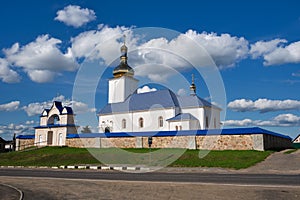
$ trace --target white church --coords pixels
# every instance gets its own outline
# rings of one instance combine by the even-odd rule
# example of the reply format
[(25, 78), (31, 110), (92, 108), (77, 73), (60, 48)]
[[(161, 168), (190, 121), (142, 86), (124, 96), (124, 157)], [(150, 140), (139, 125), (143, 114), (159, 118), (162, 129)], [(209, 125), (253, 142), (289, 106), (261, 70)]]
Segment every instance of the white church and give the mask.
[(161, 90), (144, 93), (137, 93), (138, 83), (139, 82), (134, 76), (134, 70), (128, 65), (127, 60), (128, 60), (127, 53), (128, 49), (125, 44), (121, 48), (120, 64), (113, 69), (113, 78), (109, 79), (108, 90), (108, 103), (99, 113), (99, 131), (102, 133), (127, 132), (167, 131), (215, 129), (220, 129), (220, 115), (221, 109), (196, 95), (196, 87), (194, 83), (194, 78), (192, 78), (192, 83), (190, 87), (191, 92), (190, 96), (178, 96), (168, 89)]

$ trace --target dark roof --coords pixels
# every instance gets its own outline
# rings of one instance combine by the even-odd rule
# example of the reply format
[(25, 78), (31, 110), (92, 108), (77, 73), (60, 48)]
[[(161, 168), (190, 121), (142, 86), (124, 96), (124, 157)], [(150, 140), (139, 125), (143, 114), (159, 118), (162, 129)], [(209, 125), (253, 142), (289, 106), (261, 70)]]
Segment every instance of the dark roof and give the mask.
[(20, 139), (34, 139), (35, 137), (35, 135), (19, 135), (15, 138)]
[(64, 114), (73, 114), (73, 111), (71, 107), (69, 107), (65, 106), (64, 109), (66, 109), (67, 113), (61, 113)]
[(173, 136), (185, 136), (196, 135), (200, 136), (211, 135), (242, 135), (261, 134), (270, 135), (288, 139), (292, 140), (290, 137), (282, 134), (277, 133), (257, 127), (254, 127), (250, 128), (241, 128), (219, 129), (199, 130), (177, 131), (167, 131), (139, 132), (135, 132), (125, 133), (121, 132), (113, 133), (93, 133), (71, 134), (67, 134), (67, 138), (92, 138), (101, 137), (105, 138), (116, 137), (145, 137), (152, 136), (156, 137)]
[[(53, 107), (54, 106), (59, 110), (60, 114), (73, 114), (73, 111), (71, 107), (64, 106), (63, 108), (62, 103), (63, 102), (55, 101), (54, 101), (52, 106), (51, 109), (44, 109), (40, 116), (43, 116), (43, 112), (46, 111), (47, 113), (47, 117), (49, 112)], [(68, 113), (62, 113), (65, 108), (67, 112)]]
[(47, 114), (46, 116), (47, 116), (50, 110), (51, 109), (44, 109), (41, 114), (40, 116), (45, 116), (43, 114), (45, 110)]
[(62, 102), (56, 101), (54, 101), (53, 104), (54, 105), (50, 108), (53, 109), (51, 108), (55, 105), (60, 112), (61, 113), (63, 109)]
[(142, 93), (139, 94), (135, 93), (130, 96), (123, 102), (118, 103), (108, 104), (102, 109), (100, 110), (99, 114), (108, 114), (122, 112), (127, 112), (144, 110), (148, 110), (160, 108), (166, 108), (179, 107), (179, 102), (178, 104), (177, 96), (170, 90), (166, 89), (164, 90), (160, 90), (152, 92)]
[(0, 142), (4, 143), (5, 142), (7, 141), (5, 140), (1, 137), (0, 138)]
[(181, 113), (177, 115), (176, 116), (166, 120), (167, 121), (178, 121), (193, 120), (197, 120), (197, 118), (196, 118), (192, 115), (189, 113)]

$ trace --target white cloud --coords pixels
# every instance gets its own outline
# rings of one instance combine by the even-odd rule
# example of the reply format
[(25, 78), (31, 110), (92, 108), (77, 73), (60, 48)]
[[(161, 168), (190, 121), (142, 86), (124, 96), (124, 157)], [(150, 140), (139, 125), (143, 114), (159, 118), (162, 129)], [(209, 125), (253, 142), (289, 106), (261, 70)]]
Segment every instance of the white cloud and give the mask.
[(31, 121), (26, 121), (25, 124), (28, 125), (34, 124), (36, 122), (33, 120), (29, 120)]
[(71, 39), (72, 45), (70, 49), (74, 57), (79, 58), (102, 59), (106, 65), (110, 65), (114, 61), (119, 59), (120, 53), (120, 47), (122, 44), (122, 35), (126, 33), (126, 44), (129, 50), (129, 65), (135, 68), (136, 75), (141, 76), (145, 76), (152, 80), (161, 82), (173, 74), (191, 68), (191, 64), (202, 67), (212, 65), (211, 57), (220, 68), (229, 67), (233, 66), (239, 61), (247, 57), (248, 53), (248, 41), (241, 37), (240, 38), (226, 34), (217, 35), (216, 33), (200, 33), (190, 30), (183, 34), (180, 34), (176, 37), (170, 40), (162, 37), (148, 40), (144, 40), (142, 34), (138, 34), (133, 31), (131, 27), (118, 27), (113, 28), (101, 25), (98, 30), (86, 31)]
[(283, 45), (288, 42), (286, 41), (288, 40), (280, 39), (274, 39), (276, 40), (266, 41), (260, 41), (256, 42), (253, 46), (252, 44), (251, 47), (250, 54), (251, 52), (253, 58), (256, 58), (262, 56), (264, 59), (264, 65), (268, 66), (273, 65), (278, 65), (290, 63), (300, 63), (300, 41), (295, 42), (288, 45)]
[(287, 99), (288, 100), (275, 100), (263, 99), (259, 99), (255, 101), (243, 99), (238, 99), (228, 103), (228, 108), (234, 111), (240, 112), (253, 111), (258, 111), (262, 113), (270, 112), (274, 111), (293, 110), (299, 110), (300, 108), (300, 101)]
[(253, 120), (249, 119), (237, 120), (228, 120), (224, 122), (224, 125), (227, 126), (235, 126), (239, 127), (248, 126), (268, 126), (285, 127), (289, 127), (300, 126), (300, 117), (293, 114), (281, 114), (275, 117), (270, 120)]
[(181, 88), (177, 91), (177, 95), (182, 96), (186, 96), (186, 90), (182, 88)]
[(15, 83), (19, 82), (21, 78), (20, 78), (19, 74), (15, 71), (9, 68), (9, 63), (4, 59), (0, 58), (0, 80), (4, 81), (2, 82), (11, 83)]
[(141, 88), (138, 88), (137, 91), (138, 94), (152, 92), (157, 91), (157, 89), (155, 88), (150, 88), (150, 87), (146, 85)]
[(77, 36), (71, 39), (72, 45), (70, 49), (72, 53), (76, 58), (103, 59), (106, 65), (111, 64), (115, 59), (119, 58), (120, 54), (120, 48), (122, 44), (120, 40), (125, 31), (127, 36), (126, 42), (129, 50), (133, 49), (132, 43), (136, 40), (131, 36), (129, 29), (123, 26), (118, 26), (113, 28), (106, 26), (100, 26), (98, 30), (94, 30), (83, 32)]
[(89, 108), (87, 104), (83, 103), (84, 102), (73, 101), (69, 99), (66, 99), (63, 95), (59, 95), (51, 100), (42, 102), (37, 102), (31, 103), (26, 106), (22, 107), (22, 109), (26, 112), (28, 116), (32, 116), (41, 114), (44, 109), (48, 109), (52, 107), (53, 101), (60, 101), (62, 102), (64, 106), (68, 106), (72, 107), (75, 114), (79, 114), (89, 112), (94, 112), (97, 110), (94, 108)]
[(18, 135), (21, 134), (33, 134), (33, 130), (34, 130), (32, 126), (30, 126), (22, 124), (16, 124), (10, 123), (12, 124), (4, 125), (0, 125), (0, 130), (1, 130), (0, 134), (7, 138), (7, 139), (11, 140), (13, 136), (14, 133)]
[(255, 59), (266, 54), (268, 54), (272, 52), (285, 43), (287, 43), (287, 40), (283, 39), (273, 39), (275, 40), (265, 41), (259, 41), (254, 44), (251, 44), (250, 50), (249, 53), (253, 56), (251, 57)]
[(72, 26), (76, 28), (80, 27), (87, 23), (96, 19), (96, 16), (94, 11), (90, 9), (84, 8), (80, 8), (82, 7), (74, 5), (70, 5), (65, 7), (63, 8), (65, 9), (57, 11), (57, 15), (54, 19), (62, 22), (69, 26)]
[(0, 111), (14, 111), (18, 109), (20, 104), (20, 101), (13, 101), (5, 104), (1, 104), (0, 107)]
[(73, 57), (70, 50), (65, 54), (60, 51), (58, 46), (62, 41), (55, 38), (52, 38), (48, 35), (37, 36), (36, 40), (24, 46), (20, 47), (19, 43), (15, 43), (11, 48), (3, 50), (6, 56), (6, 59), (9, 64), (17, 67), (21, 67), (29, 76), (33, 81), (40, 82), (48, 82), (52, 80), (54, 76), (58, 74), (62, 71), (75, 71), (78, 67), (78, 65)]

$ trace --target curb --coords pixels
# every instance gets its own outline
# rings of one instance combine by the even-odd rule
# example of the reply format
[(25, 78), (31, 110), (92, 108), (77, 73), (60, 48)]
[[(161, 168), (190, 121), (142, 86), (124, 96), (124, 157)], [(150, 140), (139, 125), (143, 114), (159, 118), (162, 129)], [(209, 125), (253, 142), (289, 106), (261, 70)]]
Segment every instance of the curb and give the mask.
[(100, 170), (109, 170), (128, 171), (148, 171), (151, 169), (149, 168), (142, 167), (124, 166), (99, 166), (81, 165), (62, 165), (60, 166), (54, 166), (50, 167), (46, 166), (0, 166), (0, 168), (28, 168), (33, 169), (31, 168), (42, 169), (83, 169)]

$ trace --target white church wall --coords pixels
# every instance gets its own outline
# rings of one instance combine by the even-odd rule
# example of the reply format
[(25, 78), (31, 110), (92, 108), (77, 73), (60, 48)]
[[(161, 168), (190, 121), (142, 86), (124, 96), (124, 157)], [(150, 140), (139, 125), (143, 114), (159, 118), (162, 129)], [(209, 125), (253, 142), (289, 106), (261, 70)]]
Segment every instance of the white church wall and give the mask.
[[(171, 108), (169, 109), (162, 109), (146, 111), (142, 111), (131, 113), (133, 112), (127, 113), (115, 113), (112, 115), (104, 115), (99, 117), (99, 131), (101, 132), (105, 132), (105, 127), (110, 127), (112, 133), (113, 132), (129, 132), (152, 131), (165, 131), (169, 130), (168, 122), (166, 120), (175, 116), (175, 109)], [(163, 119), (163, 125), (161, 128), (159, 125), (159, 119), (160, 115)], [(126, 120), (126, 128), (123, 128), (122, 123), (123, 118), (124, 119)], [(143, 120), (143, 127), (140, 127), (139, 119), (142, 118)]]
[(198, 119), (199, 123), (197, 126), (198, 126), (198, 129), (205, 129), (204, 114), (204, 108), (199, 108), (195, 107), (193, 108), (182, 108), (182, 113), (189, 113), (194, 116), (194, 117)]
[(190, 130), (190, 124), (188, 120), (184, 121), (170, 121), (169, 124), (170, 131), (174, 131), (178, 130), (176, 131), (186, 130)]
[(108, 103), (115, 103), (122, 102), (137, 89), (138, 80), (135, 79), (131, 77), (123, 76), (122, 77), (110, 79), (109, 82)]
[[(169, 130), (168, 126), (168, 122), (166, 120), (170, 118), (175, 116), (175, 109), (172, 108), (168, 109), (163, 109), (140, 112), (137, 112), (133, 113), (133, 128), (134, 132), (145, 131), (165, 131)], [(159, 122), (158, 118), (161, 116), (163, 117), (163, 127), (159, 127)], [(144, 122), (143, 127), (140, 127), (139, 120), (142, 117)]]
[(42, 116), (44, 117), (40, 117), (40, 126), (46, 126), (47, 124), (47, 118), (48, 120), (47, 116)]

